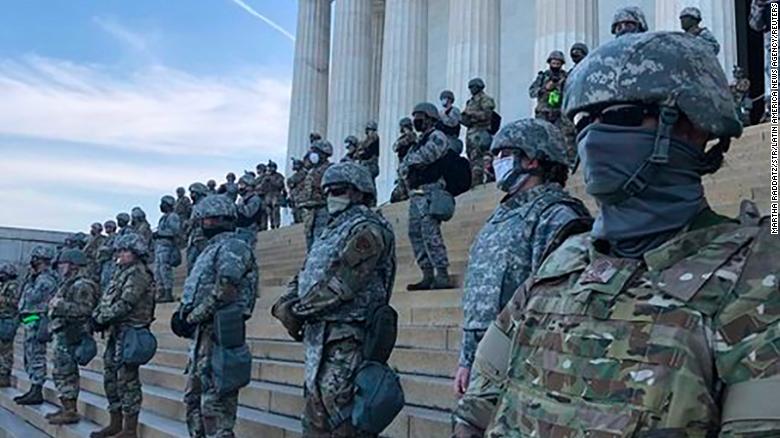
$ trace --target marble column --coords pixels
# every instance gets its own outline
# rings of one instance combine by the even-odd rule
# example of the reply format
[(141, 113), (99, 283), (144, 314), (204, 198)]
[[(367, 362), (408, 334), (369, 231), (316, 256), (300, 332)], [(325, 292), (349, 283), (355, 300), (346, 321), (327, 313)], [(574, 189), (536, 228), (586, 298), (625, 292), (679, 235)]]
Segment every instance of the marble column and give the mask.
[(308, 148), (308, 137), (310, 132), (319, 132), (323, 135), (327, 135), (330, 46), (331, 0), (299, 0), (294, 60), (294, 66), (288, 135), (287, 161), (285, 167), (288, 175), (291, 167), (291, 157), (301, 158)]
[(371, 28), (371, 36), (372, 46), (371, 50), (372, 64), (371, 66), (370, 105), (371, 110), (369, 120), (378, 121), (381, 83), (382, 59), (384, 39), (385, 5), (386, 0), (373, 0), (373, 4)]
[(728, 78), (732, 79), (732, 66), (738, 62), (735, 9), (734, 0), (656, 0), (655, 14), (656, 18), (656, 30), (674, 30), (681, 31), (679, 16), (680, 11), (685, 7), (690, 6), (698, 7), (702, 14), (702, 21), (699, 26), (708, 28), (719, 42), (720, 46), (719, 60)]
[[(536, 32), (534, 58), (534, 64), (536, 71), (547, 69), (546, 61), (550, 52), (554, 50), (561, 50), (565, 55), (568, 61), (564, 67), (568, 71), (574, 64), (569, 58), (569, 51), (574, 42), (584, 42), (592, 50), (598, 45), (599, 35), (599, 25), (598, 0), (536, 0), (535, 14), (536, 20)], [(533, 78), (528, 78), (526, 82), (529, 86)]]
[[(449, 0), (449, 35), (447, 51), (447, 87), (455, 93), (456, 105), (463, 107), (470, 96), (467, 85), (469, 80), (475, 77), (481, 77), (486, 83), (486, 93), (494, 97), (499, 106), (500, 86), (499, 79), (500, 37), (500, 0)], [(438, 101), (439, 89), (434, 96)]]
[(328, 100), (329, 105), (328, 116), (328, 138), (334, 145), (334, 161), (338, 161), (344, 154), (343, 140), (349, 135), (361, 135), (371, 116), (371, 88), (372, 46), (371, 29), (373, 2), (365, 0), (334, 0), (334, 26), (331, 69), (331, 79)]
[(379, 132), (381, 141), (380, 168), (380, 176), (376, 179), (380, 203), (388, 199), (395, 180), (397, 161), (392, 145), (399, 134), (398, 123), (403, 116), (409, 116), (415, 104), (425, 100), (427, 75), (427, 18), (427, 0), (386, 0), (381, 86), (379, 112)]

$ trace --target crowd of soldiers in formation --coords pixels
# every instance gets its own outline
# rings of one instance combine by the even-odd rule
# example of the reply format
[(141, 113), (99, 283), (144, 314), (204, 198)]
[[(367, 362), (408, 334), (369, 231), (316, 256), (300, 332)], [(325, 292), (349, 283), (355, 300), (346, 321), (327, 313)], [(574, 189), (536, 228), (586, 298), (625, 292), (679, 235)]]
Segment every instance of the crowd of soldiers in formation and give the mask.
[[(409, 199), (409, 237), (423, 280), (406, 286), (409, 291), (451, 288), (440, 224), (453, 214), (454, 200), (441, 160), (462, 153), (460, 126), (467, 126), (466, 146), (473, 185), (492, 178), (506, 195), (473, 241), (464, 282), (462, 340), (453, 387), (458, 399), (453, 428), (456, 438), (517, 436), (776, 435), (780, 432), (780, 410), (770, 399), (778, 390), (778, 245), (752, 203), (744, 202), (738, 221), (716, 214), (706, 204), (700, 177), (719, 170), (731, 139), (743, 130), (746, 80), (739, 69), (730, 88), (716, 58), (717, 42), (701, 27), (699, 10), (685, 7), (680, 18), (684, 32), (649, 32), (640, 9), (628, 7), (616, 12), (611, 32), (619, 37), (589, 53), (583, 43), (572, 46), (573, 71), (565, 73), (563, 53), (555, 51), (528, 91), (537, 100), (536, 117), (507, 123), (496, 131), (495, 104), (479, 78), (468, 83), (472, 96), (461, 113), (451, 92), (442, 92), (442, 107), (420, 102), (403, 121), (394, 148), (400, 161), (393, 200)], [(142, 394), (138, 370), (157, 349), (150, 328), (157, 301), (172, 301), (172, 268), (181, 263), (181, 249), (187, 247), (188, 273), (170, 330), (191, 342), (185, 403), (190, 437), (233, 437), (239, 391), (251, 378), (251, 356), (245, 341), (245, 321), (253, 315), (259, 273), (253, 250), (258, 231), (279, 226), (279, 206), (292, 206), (296, 222), (306, 222), (307, 258), (270, 312), (305, 349), (304, 437), (375, 437), (391, 422), (405, 402), (396, 373), (386, 365), (396, 340), (397, 316), (389, 303), (395, 277), (395, 234), (376, 206), (378, 127), (370, 122), (364, 139), (346, 138), (347, 157), (331, 165), (332, 145), (313, 133), (308, 156), (294, 162), (289, 199), (274, 162), (220, 185), (196, 183), (160, 200), (163, 215), (154, 233), (141, 208), (69, 237), (58, 253), (44, 245), (33, 248), (28, 273), (21, 280), (14, 264), (0, 264), (0, 387), (11, 386), (14, 336), (20, 323), (24, 328), (24, 367), (31, 385), (15, 402), (24, 405), (43, 403), (47, 342), (53, 342), (52, 377), (62, 405), (46, 417), (52, 425), (78, 423), (79, 369), (98, 353), (93, 333), (104, 334), (104, 380), (110, 423), (90, 437), (137, 437)], [(595, 221), (583, 203), (564, 190), (578, 156), (588, 190), (601, 209)], [(751, 26), (766, 16), (770, 1), (754, 0)], [(620, 88), (599, 80), (621, 74)], [(711, 137), (721, 141), (705, 150)]]

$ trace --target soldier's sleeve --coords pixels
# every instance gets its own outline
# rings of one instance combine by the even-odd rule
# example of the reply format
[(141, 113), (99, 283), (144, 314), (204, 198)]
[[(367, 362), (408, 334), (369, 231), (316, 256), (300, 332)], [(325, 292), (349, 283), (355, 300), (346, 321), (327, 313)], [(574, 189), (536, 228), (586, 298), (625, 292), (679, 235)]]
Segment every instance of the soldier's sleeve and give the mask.
[(251, 198), (250, 203), (244, 203), (238, 206), (238, 211), (239, 215), (248, 218), (253, 217), (257, 213), (261, 206), (261, 202), (257, 196)]
[(538, 98), (543, 85), (544, 78), (544, 74), (541, 70), (535, 79), (532, 83), (529, 88), (529, 97), (534, 99)]
[(248, 273), (248, 265), (252, 259), (249, 247), (238, 241), (228, 241), (219, 249), (215, 263), (216, 269), (216, 283), (213, 290), (204, 296), (202, 300), (187, 316), (187, 322), (192, 324), (210, 320), (216, 310), (224, 304), (234, 302), (240, 299), (240, 285), (242, 278)]
[(435, 162), (444, 156), (449, 149), (446, 137), (439, 131), (434, 131), (428, 138), (424, 146), (408, 152), (403, 163), (405, 167), (409, 168), (417, 166), (426, 166)]
[(315, 286), (314, 290), (307, 293), (293, 309), (297, 316), (307, 318), (320, 314), (338, 306), (342, 302), (352, 300), (357, 294), (361, 293), (385, 250), (387, 243), (382, 228), (372, 223), (367, 222), (357, 225), (352, 231), (344, 246), (340, 251), (339, 258), (330, 275), (326, 275), (326, 280)]
[(100, 323), (110, 323), (114, 321), (120, 320), (128, 315), (141, 299), (149, 286), (151, 279), (136, 267), (136, 270), (123, 285), (118, 298), (112, 303), (102, 309), (100, 313), (101, 318)]
[[(780, 301), (780, 290), (778, 286), (780, 267), (777, 263), (777, 255), (780, 251), (780, 240), (769, 234), (768, 226), (764, 226), (759, 231), (749, 251), (743, 268), (733, 289), (713, 321), (715, 332), (714, 341), (715, 359), (718, 375), (725, 389), (722, 399), (721, 426), (721, 436), (780, 436), (780, 405), (775, 402), (780, 391)], [(719, 271), (729, 271), (729, 266), (724, 266)], [(737, 277), (735, 272), (729, 277)]]
[(170, 237), (174, 237), (180, 234), (181, 230), (182, 230), (181, 219), (177, 213), (171, 213), (170, 222)]
[(483, 330), (471, 330), (463, 329), (461, 343), (459, 359), (459, 367), (471, 368), (473, 364), (478, 344), (480, 340), (484, 337), (485, 331)]
[(705, 29), (700, 35), (700, 36), (707, 44), (711, 46), (715, 55), (719, 55), (718, 54), (720, 50), (720, 45), (718, 41), (714, 35), (713, 35), (709, 29)]
[(766, 20), (766, 16), (765, 12), (768, 5), (767, 0), (753, 0), (751, 4), (751, 8), (749, 18), (749, 24), (752, 29), (759, 32), (765, 32), (769, 25)]
[(75, 318), (81, 318), (89, 316), (95, 306), (97, 299), (97, 291), (93, 283), (85, 281), (78, 281), (72, 286), (71, 297), (73, 299), (67, 300), (63, 299), (57, 300), (57, 305), (52, 307), (51, 312), (52, 316), (65, 316)]

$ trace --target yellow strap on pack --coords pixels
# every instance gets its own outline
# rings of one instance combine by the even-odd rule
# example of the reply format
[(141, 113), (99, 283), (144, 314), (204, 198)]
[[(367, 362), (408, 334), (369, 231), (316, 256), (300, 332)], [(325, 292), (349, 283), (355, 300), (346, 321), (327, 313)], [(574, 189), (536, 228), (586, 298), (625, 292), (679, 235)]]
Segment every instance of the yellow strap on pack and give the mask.
[(723, 404), (722, 425), (730, 422), (743, 421), (780, 420), (780, 404), (775, 402), (780, 391), (780, 377), (775, 377), (742, 382), (728, 386)]

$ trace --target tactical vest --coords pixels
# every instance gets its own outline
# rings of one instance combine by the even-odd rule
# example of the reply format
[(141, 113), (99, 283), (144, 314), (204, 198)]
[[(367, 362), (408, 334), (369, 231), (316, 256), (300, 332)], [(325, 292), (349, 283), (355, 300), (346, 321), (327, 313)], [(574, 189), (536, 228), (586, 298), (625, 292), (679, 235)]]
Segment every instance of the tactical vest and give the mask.
[(485, 436), (565, 436), (569, 437), (716, 436), (720, 428), (725, 389), (747, 380), (777, 375), (778, 351), (778, 291), (776, 258), (780, 248), (766, 225), (723, 223), (683, 233), (644, 255), (642, 260), (615, 258), (596, 252), (587, 234), (571, 237), (546, 259), (524, 294), (518, 294), (508, 308), (512, 326), (510, 364), (496, 414)]
[(330, 162), (326, 162), (314, 168), (309, 170), (303, 182), (300, 199), (299, 203), (301, 207), (308, 208), (316, 208), (324, 206), (326, 205), (325, 198), (321, 185), (322, 178), (325, 172), (332, 164)]
[[(552, 206), (563, 204), (570, 208), (580, 218), (590, 218), (588, 210), (579, 200), (570, 196), (558, 183), (548, 183), (519, 194), (499, 205), (487, 221), (474, 241), (469, 252), (469, 264), (465, 278), (463, 302), (464, 308), (464, 330), (486, 330), (514, 292), (541, 263), (543, 254), (547, 248), (534, 248), (536, 230), (542, 215)], [(549, 236), (548, 242), (554, 237)]]
[(49, 301), (56, 290), (58, 281), (58, 277), (51, 268), (50, 267), (38, 274), (29, 274), (22, 288), (21, 301), (19, 305), (20, 313), (24, 314), (43, 313), (47, 311)]
[(138, 301), (132, 304), (132, 309), (122, 320), (111, 324), (127, 324), (135, 326), (147, 326), (153, 321), (155, 305), (153, 276), (146, 264), (139, 260), (128, 266), (117, 266), (109, 286), (105, 293), (101, 297), (99, 307), (109, 307), (122, 298), (122, 293), (128, 283), (132, 282), (134, 287), (140, 288), (144, 289)]

